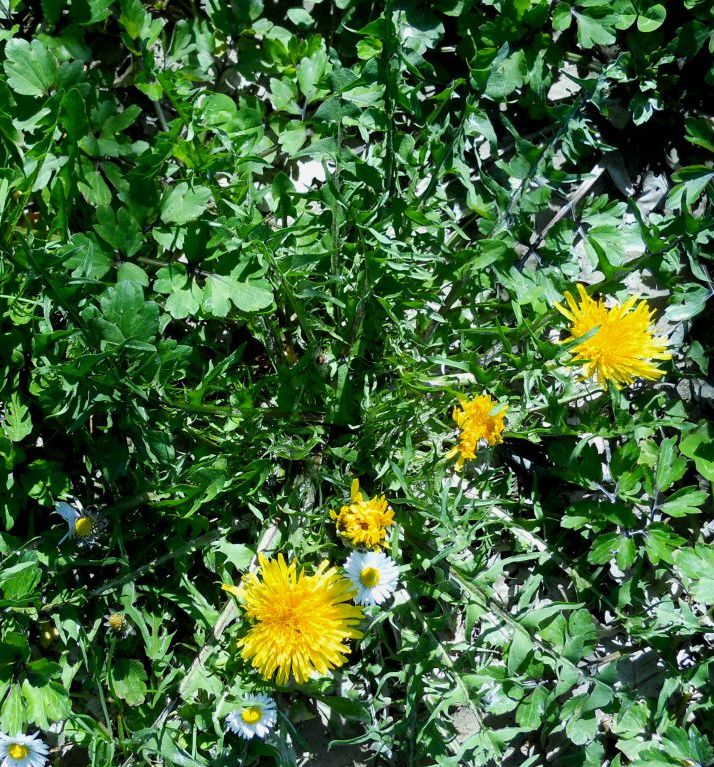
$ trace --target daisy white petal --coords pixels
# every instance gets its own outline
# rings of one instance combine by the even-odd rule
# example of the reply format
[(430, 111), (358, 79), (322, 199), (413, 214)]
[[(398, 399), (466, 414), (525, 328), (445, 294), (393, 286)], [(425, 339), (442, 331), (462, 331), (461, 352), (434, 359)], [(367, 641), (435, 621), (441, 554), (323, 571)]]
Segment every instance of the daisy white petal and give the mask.
[(82, 508), (79, 502), (75, 501), (77, 508), (65, 502), (58, 502), (54, 512), (60, 515), (68, 524), (68, 531), (60, 541), (58, 545), (62, 544), (67, 538), (78, 538), (80, 545), (93, 545), (97, 540), (98, 535), (106, 524), (106, 520), (96, 514)]
[(354, 551), (349, 556), (344, 567), (346, 575), (357, 592), (354, 598), (355, 603), (363, 605), (379, 605), (389, 599), (396, 589), (399, 575), (397, 566), (392, 559), (382, 552), (371, 552)]
[(0, 733), (0, 767), (44, 767), (47, 763), (48, 746), (40, 739), (38, 732), (31, 735), (18, 734), (11, 736)]
[(230, 712), (226, 718), (226, 725), (227, 729), (247, 739), (251, 739), (255, 736), (264, 739), (275, 725), (277, 720), (277, 708), (274, 700), (266, 694), (257, 693), (244, 696), (238, 708)]

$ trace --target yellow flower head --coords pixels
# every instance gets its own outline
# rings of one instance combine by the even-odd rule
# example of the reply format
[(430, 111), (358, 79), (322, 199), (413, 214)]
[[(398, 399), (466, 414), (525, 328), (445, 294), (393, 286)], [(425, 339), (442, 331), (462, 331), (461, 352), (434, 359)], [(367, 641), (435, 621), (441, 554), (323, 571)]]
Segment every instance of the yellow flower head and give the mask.
[(251, 662), (267, 681), (277, 673), (276, 684), (285, 685), (292, 674), (298, 684), (306, 683), (314, 674), (322, 675), (346, 662), (349, 648), (345, 640), (364, 636), (356, 627), (363, 616), (362, 608), (348, 603), (356, 593), (352, 584), (324, 560), (313, 575), (306, 575), (295, 560), (288, 565), (281, 553), (275, 561), (259, 555), (260, 573), (245, 576), (240, 587), (223, 585), (224, 589), (239, 597), (246, 615), (252, 622), (252, 627), (238, 643), (243, 658)]
[(455, 407), (453, 411), (453, 418), (460, 430), (458, 444), (447, 453), (447, 459), (459, 455), (454, 468), (460, 472), (466, 460), (474, 459), (481, 439), (491, 446), (503, 442), (502, 433), (505, 427), (504, 419), (508, 407), (499, 403), (489, 395), (481, 395), (469, 400), (461, 398), (461, 407)]
[(331, 518), (335, 520), (337, 529), (341, 536), (357, 548), (370, 549), (377, 549), (386, 546), (387, 528), (394, 524), (394, 513), (383, 494), (366, 500), (359, 489), (359, 479), (354, 479), (351, 485), (351, 503), (342, 507), (338, 515), (335, 511), (330, 511)]
[(564, 293), (568, 309), (557, 303), (556, 307), (571, 323), (569, 340), (577, 339), (587, 334), (591, 335), (573, 348), (574, 360), (585, 363), (587, 376), (596, 375), (599, 384), (605, 386), (609, 379), (616, 387), (631, 384), (635, 378), (656, 379), (666, 372), (655, 366), (652, 361), (670, 359), (672, 355), (666, 352), (667, 341), (654, 335), (652, 324), (654, 310), (650, 309), (647, 301), (632, 297), (608, 310), (602, 301), (596, 301), (588, 296), (583, 286), (578, 283), (577, 288), (580, 299), (579, 306), (569, 292)]

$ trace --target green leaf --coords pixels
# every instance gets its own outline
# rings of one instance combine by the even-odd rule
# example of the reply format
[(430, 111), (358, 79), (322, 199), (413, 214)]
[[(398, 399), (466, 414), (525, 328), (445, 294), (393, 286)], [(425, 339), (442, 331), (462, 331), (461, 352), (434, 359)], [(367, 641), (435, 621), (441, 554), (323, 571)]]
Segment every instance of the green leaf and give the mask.
[(296, 85), (291, 81), (279, 80), (275, 78), (270, 78), (271, 96), (273, 107), (276, 111), (284, 111), (296, 115), (301, 115), (301, 109), (297, 102), (298, 94)]
[(555, 6), (552, 17), (552, 23), (554, 31), (562, 32), (569, 28), (572, 20), (572, 12), (570, 6), (566, 3), (562, 2), (558, 2)]
[(41, 578), (41, 570), (36, 560), (36, 556), (27, 551), (23, 556), (23, 561), (5, 569), (0, 576), (1, 589), (4, 598), (10, 600), (18, 600), (32, 594)]
[(160, 208), (162, 221), (167, 224), (181, 225), (197, 219), (208, 208), (211, 197), (211, 192), (207, 187), (197, 186), (190, 189), (187, 183), (183, 182), (167, 190), (162, 199)]
[(672, 175), (673, 180), (679, 182), (673, 186), (667, 198), (667, 204), (674, 209), (680, 210), (684, 205), (685, 196), (687, 205), (690, 207), (697, 202), (702, 193), (714, 178), (714, 171), (706, 166), (688, 166), (679, 170)]
[(292, 182), (286, 173), (280, 172), (276, 176), (271, 187), (272, 196), (275, 202), (275, 212), (277, 217), (284, 220), (296, 214), (296, 210), (291, 201), (291, 195), (295, 190)]
[(141, 705), (145, 700), (147, 689), (147, 675), (142, 663), (132, 659), (116, 659), (110, 669), (111, 684), (116, 695), (131, 706)]
[(18, 684), (13, 684), (3, 703), (0, 713), (0, 730), (6, 733), (13, 733), (22, 732), (25, 728), (24, 726), (27, 721), (25, 707), (22, 694), (21, 686)]
[(504, 266), (508, 257), (514, 254), (512, 247), (507, 243), (501, 240), (491, 239), (483, 239), (477, 243), (475, 250), (478, 255), (469, 260), (469, 269), (476, 271), (481, 270), (495, 263), (504, 262)]
[(209, 763), (201, 757), (195, 758), (183, 749), (179, 748), (172, 737), (172, 733), (164, 727), (161, 734), (160, 752), (168, 764), (174, 765), (177, 767), (205, 767)]
[(232, 544), (225, 540), (220, 540), (215, 546), (215, 551), (221, 553), (225, 558), (238, 572), (244, 572), (249, 566), (255, 556), (255, 548), (241, 544)]
[(235, 125), (238, 116), (236, 104), (230, 97), (224, 94), (212, 94), (202, 104), (203, 121), (206, 126), (215, 129), (220, 129), (229, 130)]
[(687, 466), (687, 460), (678, 451), (676, 438), (672, 437), (664, 440), (660, 443), (655, 474), (655, 486), (661, 492), (666, 491), (673, 483), (681, 478), (685, 474)]
[(89, 125), (85, 108), (85, 102), (77, 88), (73, 88), (63, 95), (60, 111), (60, 121), (64, 129), (72, 140), (78, 141), (86, 135), (89, 129)]
[(578, 32), (578, 39), (581, 45), (585, 48), (591, 48), (597, 45), (610, 45), (615, 42), (616, 38), (612, 26), (604, 24), (600, 20), (576, 11), (574, 13), (577, 22)]
[(147, 28), (150, 21), (150, 16), (139, 0), (120, 0), (121, 13), (119, 17), (119, 22), (129, 37), (134, 40), (138, 39), (142, 32)]
[(709, 119), (705, 117), (690, 117), (685, 121), (686, 133), (686, 140), (711, 152), (714, 152), (714, 127)]
[(81, 3), (72, 3), (72, 10), (73, 16), (76, 8), (79, 23), (86, 25), (95, 24), (104, 20), (109, 16), (116, 0), (87, 0), (87, 2)]
[(6, 436), (13, 442), (20, 442), (31, 434), (33, 426), (29, 410), (20, 400), (18, 395), (15, 391), (11, 396), (9, 401), (6, 405), (5, 416), (2, 422), (2, 429)]
[(244, 282), (236, 282), (231, 293), (231, 299), (239, 310), (248, 313), (256, 312), (269, 307), (273, 301), (273, 293), (268, 289)]
[(308, 27), (314, 23), (312, 18), (307, 11), (301, 8), (292, 8), (287, 11), (287, 15), (291, 22), (297, 26)]
[(87, 235), (79, 233), (72, 236), (71, 240), (62, 252), (66, 253), (64, 264), (67, 268), (72, 270), (72, 277), (93, 280), (101, 280), (110, 271), (114, 264), (114, 259), (106, 252), (105, 247), (93, 234)]
[(321, 696), (318, 697), (319, 705), (323, 705), (340, 717), (350, 720), (366, 722), (371, 718), (364, 702), (337, 696)]
[(145, 270), (136, 264), (125, 261), (120, 264), (117, 269), (117, 282), (126, 281), (134, 282), (138, 285), (145, 288), (149, 286), (149, 278)]
[(522, 701), (517, 710), (515, 715), (516, 723), (526, 731), (532, 731), (537, 729), (541, 726), (544, 716), (549, 696), (548, 692), (543, 685), (538, 685), (532, 693)]
[(565, 729), (566, 734), (571, 741), (577, 745), (584, 745), (594, 740), (597, 734), (597, 720), (594, 714), (581, 717), (574, 717), (568, 720)]
[(669, 563), (673, 563), (673, 552), (686, 543), (685, 539), (675, 534), (669, 526), (660, 522), (650, 524), (645, 535), (645, 548), (649, 559), (654, 565), (658, 565), (661, 560)]
[(507, 672), (509, 676), (514, 676), (523, 671), (527, 663), (529, 655), (533, 652), (533, 643), (524, 632), (519, 631), (515, 631), (512, 641), (509, 648), (507, 666)]
[(650, 6), (646, 3), (642, 3), (637, 18), (637, 27), (640, 32), (648, 33), (654, 31), (662, 26), (666, 18), (666, 10), (664, 6), (660, 4)]
[(142, 246), (142, 238), (138, 226), (125, 208), (118, 209), (116, 215), (110, 207), (102, 207), (97, 210), (96, 214), (98, 223), (94, 225), (95, 231), (109, 244), (117, 250), (130, 257), (134, 255)]
[(695, 600), (706, 605), (714, 605), (714, 547), (706, 544), (699, 544), (692, 548), (683, 548), (673, 554), (673, 561), (687, 579), (687, 587)]
[(699, 474), (710, 482), (714, 482), (714, 426), (708, 422), (702, 424), (694, 431), (683, 437), (680, 444), (682, 454), (693, 460)]
[(693, 486), (689, 486), (678, 490), (669, 497), (660, 507), (663, 513), (671, 517), (682, 517), (687, 515), (701, 513), (699, 507), (707, 500), (709, 494), (700, 490)]
[(297, 70), (297, 78), (301, 91), (309, 105), (315, 97), (318, 83), (325, 76), (327, 65), (327, 59), (326, 54), (321, 49), (312, 54), (310, 58), (303, 58), (298, 65)]
[(154, 301), (145, 301), (141, 286), (134, 282), (124, 281), (106, 290), (99, 299), (102, 317), (97, 317), (93, 306), (82, 314), (99, 329), (104, 339), (119, 344), (129, 341), (148, 342), (154, 339), (158, 331), (159, 306)]
[(194, 280), (189, 280), (187, 288), (173, 291), (166, 301), (165, 307), (167, 312), (176, 319), (183, 319), (197, 314), (201, 305), (203, 297), (203, 292)]
[(16, 38), (7, 42), (5, 49), (5, 60), (3, 65), (7, 76), (7, 83), (16, 93), (36, 97), (47, 95), (55, 83), (58, 68), (57, 63), (53, 55), (43, 43), (36, 39), (30, 41)]
[(225, 317), (229, 312), (231, 302), (238, 310), (248, 313), (252, 313), (266, 308), (271, 305), (273, 298), (272, 292), (263, 288), (239, 281), (233, 277), (229, 276), (212, 275), (207, 278), (203, 298), (203, 309), (212, 314), (219, 317)]
[(632, 541), (622, 534), (615, 532), (611, 532), (599, 536), (593, 541), (592, 548), (588, 555), (588, 561), (594, 564), (607, 564), (610, 560), (625, 556), (625, 561), (630, 556), (632, 549), (631, 545)]
[(28, 720), (35, 723), (42, 729), (48, 729), (53, 722), (59, 721), (67, 718), (71, 711), (71, 703), (68, 690), (56, 680), (60, 676), (61, 668), (58, 664), (43, 658), (27, 664), (27, 675), (22, 684), (22, 693), (26, 703), (26, 713)]

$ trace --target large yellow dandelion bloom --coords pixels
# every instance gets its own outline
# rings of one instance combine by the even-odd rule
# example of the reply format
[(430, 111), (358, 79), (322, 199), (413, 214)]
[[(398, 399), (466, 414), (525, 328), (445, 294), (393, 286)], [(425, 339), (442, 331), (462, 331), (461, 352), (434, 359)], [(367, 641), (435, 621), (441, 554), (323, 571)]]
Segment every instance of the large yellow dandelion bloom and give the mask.
[(277, 673), (276, 684), (286, 684), (291, 674), (299, 685), (305, 683), (315, 675), (322, 675), (346, 662), (349, 648), (345, 640), (364, 636), (356, 627), (363, 616), (362, 608), (348, 603), (356, 593), (353, 585), (326, 561), (321, 562), (314, 575), (306, 575), (294, 560), (288, 565), (282, 555), (272, 561), (260, 554), (260, 574), (247, 574), (239, 587), (223, 585), (224, 589), (237, 596), (252, 626), (238, 642), (243, 657), (251, 663), (267, 681)]
[(609, 309), (600, 301), (596, 301), (588, 296), (583, 286), (578, 283), (577, 288), (580, 299), (580, 305), (569, 292), (564, 293), (568, 308), (556, 303), (556, 307), (571, 323), (569, 341), (590, 335), (573, 349), (574, 360), (585, 363), (587, 376), (596, 375), (598, 382), (604, 386), (609, 379), (616, 387), (631, 384), (635, 378), (656, 379), (664, 375), (664, 371), (653, 364), (652, 360), (666, 360), (672, 357), (667, 351), (667, 341), (654, 335), (652, 323), (654, 312), (645, 300), (640, 300), (635, 296)]
[(359, 490), (359, 479), (354, 479), (351, 485), (351, 504), (342, 506), (338, 515), (335, 511), (330, 511), (331, 518), (335, 520), (338, 532), (355, 547), (366, 549), (378, 549), (386, 545), (387, 528), (394, 524), (394, 513), (383, 494), (367, 500)]
[(459, 454), (455, 467), (456, 471), (461, 471), (465, 461), (474, 459), (479, 444), (482, 440), (490, 446), (503, 442), (502, 433), (505, 427), (504, 419), (508, 407), (499, 403), (489, 395), (481, 395), (469, 400), (464, 398), (460, 400), (461, 407), (455, 407), (452, 416), (460, 430), (458, 444), (447, 453), (447, 459)]

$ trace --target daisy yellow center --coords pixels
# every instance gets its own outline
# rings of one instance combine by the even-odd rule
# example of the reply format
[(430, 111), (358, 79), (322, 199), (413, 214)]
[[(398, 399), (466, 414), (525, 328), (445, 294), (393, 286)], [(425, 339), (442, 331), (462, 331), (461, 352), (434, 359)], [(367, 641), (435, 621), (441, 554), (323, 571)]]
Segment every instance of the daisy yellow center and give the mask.
[(255, 724), (260, 720), (262, 716), (262, 712), (260, 707), (256, 705), (245, 708), (241, 713), (241, 717), (245, 723), (250, 725)]
[(670, 359), (671, 355), (666, 350), (666, 341), (655, 336), (652, 323), (654, 313), (645, 300), (638, 301), (635, 296), (609, 309), (602, 302), (591, 299), (582, 285), (577, 285), (580, 303), (569, 293), (564, 294), (568, 307), (556, 304), (556, 308), (571, 321), (569, 340), (583, 339), (571, 350), (575, 360), (585, 364), (587, 376), (595, 375), (602, 386), (611, 380), (616, 387), (632, 383), (635, 378), (643, 378), (653, 380), (662, 376), (665, 372), (654, 365), (653, 361)]
[(116, 631), (120, 630), (124, 627), (126, 620), (124, 616), (120, 613), (113, 613), (108, 616), (107, 622), (111, 628)]
[(368, 588), (373, 588), (379, 584), (381, 580), (381, 574), (378, 568), (372, 567), (364, 567), (360, 573), (360, 581), (362, 585)]
[(16, 759), (23, 759), (27, 757), (29, 753), (29, 749), (27, 746), (20, 744), (14, 743), (9, 746), (8, 750), (8, 754), (11, 758)]
[(276, 561), (260, 556), (260, 575), (252, 574), (245, 578), (241, 593), (243, 608), (252, 625), (246, 634), (238, 642), (242, 654), (268, 681), (275, 676), (279, 685), (285, 684), (292, 675), (299, 684), (305, 683), (315, 674), (322, 675), (346, 662), (349, 649), (346, 640), (363, 636), (356, 627), (363, 615), (361, 608), (348, 603), (355, 593), (351, 583), (324, 561), (313, 575), (307, 575), (293, 562), (288, 566), (281, 554)]
[(92, 532), (94, 528), (94, 523), (91, 518), (87, 517), (80, 517), (75, 524), (75, 531), (77, 535), (81, 537), (85, 537), (89, 536)]

